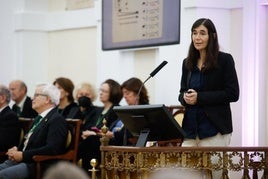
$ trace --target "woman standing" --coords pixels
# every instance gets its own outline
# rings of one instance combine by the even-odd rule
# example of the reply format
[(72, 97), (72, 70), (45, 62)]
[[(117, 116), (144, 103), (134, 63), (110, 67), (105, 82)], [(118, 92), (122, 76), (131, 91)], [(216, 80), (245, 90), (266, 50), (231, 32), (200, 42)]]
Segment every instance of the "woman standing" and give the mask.
[[(182, 125), (182, 127), (186, 133), (186, 136), (181, 146), (226, 146), (230, 144), (231, 135), (233, 130), (230, 103), (238, 100), (239, 96), (239, 86), (233, 58), (230, 54), (219, 51), (218, 39), (216, 29), (213, 23), (210, 19), (201, 18), (194, 23), (191, 30), (191, 37), (192, 41), (189, 49), (188, 56), (183, 62), (182, 68), (181, 87), (179, 96), (179, 100), (185, 107), (185, 113)], [(212, 172), (213, 178), (220, 178), (221, 174), (221, 170)], [(212, 159), (214, 164), (215, 163), (219, 162)]]
[(202, 18), (194, 22), (191, 31), (191, 42), (187, 58), (183, 62), (182, 68), (181, 87), (179, 96), (179, 100), (186, 108), (182, 126), (187, 135), (182, 145), (185, 146), (229, 146), (232, 130), (233, 132), (231, 111), (230, 106), (230, 102), (234, 102), (238, 100), (239, 96), (239, 86), (233, 58), (230, 54), (219, 51), (218, 36), (213, 22), (209, 19)]

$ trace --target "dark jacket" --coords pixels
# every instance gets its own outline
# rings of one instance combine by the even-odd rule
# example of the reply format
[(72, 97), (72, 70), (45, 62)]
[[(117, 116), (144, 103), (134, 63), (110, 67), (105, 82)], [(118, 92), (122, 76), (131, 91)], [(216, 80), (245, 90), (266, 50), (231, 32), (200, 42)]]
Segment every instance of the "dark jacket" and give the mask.
[(60, 109), (57, 107), (58, 108), (58, 112), (63, 115), (65, 119), (82, 119), (82, 117), (83, 117), (78, 105), (74, 102), (71, 103), (63, 109)]
[[(26, 163), (31, 172), (30, 174), (33, 179), (35, 175), (35, 172), (36, 168), (34, 161), (33, 163), (32, 157), (35, 155), (55, 155), (63, 153), (66, 151), (65, 147), (67, 134), (68, 132), (67, 122), (62, 115), (61, 115), (56, 111), (58, 110), (54, 108), (46, 115), (35, 129), (29, 139), (27, 146), (23, 152), (23, 158), (22, 162)], [(49, 161), (41, 166), (46, 168), (50, 166), (55, 161)], [(19, 150), (22, 151), (24, 145), (24, 141), (19, 147)]]
[[(87, 161), (89, 161), (93, 158), (97, 159), (99, 161), (101, 160), (101, 156), (100, 147), (101, 143), (100, 142), (100, 136), (96, 135), (97, 136), (93, 135), (94, 136), (90, 136), (85, 139), (80, 141), (78, 149), (78, 159), (82, 158), (82, 167), (87, 170), (90, 168), (90, 162)], [(118, 118), (116, 114), (113, 109), (113, 105), (103, 116), (102, 112), (104, 108), (103, 107), (99, 107), (97, 108), (97, 112), (96, 119), (91, 119), (95, 122), (94, 126), (100, 129), (103, 125), (103, 119), (105, 118), (107, 122), (106, 126), (109, 128)], [(92, 124), (86, 126), (89, 128), (82, 128), (85, 130), (91, 130)], [(97, 122), (100, 118), (100, 121), (98, 125), (96, 125), (96, 120)]]
[(83, 115), (83, 123), (81, 127), (81, 131), (88, 130), (89, 130), (96, 125), (96, 122), (103, 109), (103, 108), (95, 106), (92, 106), (88, 108), (82, 113)]
[(0, 113), (0, 151), (6, 151), (10, 148), (14, 146), (18, 146), (20, 138), (20, 134), (21, 130), (18, 118), (15, 112), (12, 111), (9, 106), (6, 106)]
[[(37, 116), (37, 112), (33, 109), (32, 108), (32, 102), (31, 98), (27, 96), (23, 106), (23, 108), (19, 117), (28, 118), (33, 118)], [(12, 110), (16, 112), (16, 105), (15, 103), (12, 107)]]
[[(106, 112), (104, 116), (102, 116), (101, 112), (102, 112), (104, 108), (102, 107), (101, 106), (99, 113), (100, 111), (100, 117), (101, 115), (104, 120), (105, 118), (107, 123), (106, 125), (109, 129), (113, 122), (116, 121), (118, 118), (117, 114), (114, 112), (113, 107), (114, 106), (110, 107), (110, 109)], [(98, 127), (100, 129), (103, 125), (103, 120), (100, 124), (99, 122), (99, 125), (95, 126)]]
[[(204, 72), (202, 89), (199, 91), (197, 91), (197, 105), (203, 108), (208, 118), (218, 131), (222, 134), (227, 134), (233, 131), (232, 123), (232, 119), (230, 106), (230, 102), (236, 102), (239, 98), (239, 85), (235, 67), (234, 61), (231, 55), (226, 53), (220, 52), (218, 58), (218, 66), (215, 68), (208, 71)], [(179, 96), (179, 100), (181, 104), (185, 106), (187, 111), (187, 105), (184, 100), (183, 97), (184, 92), (188, 90), (188, 84), (191, 77), (191, 72), (186, 69), (184, 60), (182, 68), (181, 87)], [(185, 115), (183, 120), (187, 120), (187, 115)]]

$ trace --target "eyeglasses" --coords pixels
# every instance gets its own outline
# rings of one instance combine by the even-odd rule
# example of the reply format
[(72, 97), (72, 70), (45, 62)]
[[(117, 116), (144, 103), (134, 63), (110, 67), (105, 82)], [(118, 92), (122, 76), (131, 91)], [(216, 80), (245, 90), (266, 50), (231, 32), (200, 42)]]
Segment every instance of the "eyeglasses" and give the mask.
[(48, 96), (45, 94), (39, 93), (35, 93), (34, 95), (34, 99), (35, 98), (39, 96)]
[(99, 89), (99, 92), (105, 93), (109, 93), (109, 91), (104, 89)]

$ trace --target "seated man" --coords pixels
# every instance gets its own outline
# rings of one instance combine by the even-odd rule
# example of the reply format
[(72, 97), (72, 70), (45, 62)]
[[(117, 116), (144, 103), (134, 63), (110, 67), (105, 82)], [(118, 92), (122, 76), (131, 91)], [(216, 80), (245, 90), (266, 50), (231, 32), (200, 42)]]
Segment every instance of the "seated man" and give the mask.
[(66, 120), (59, 114), (55, 108), (59, 104), (60, 92), (54, 85), (46, 84), (38, 85), (35, 91), (32, 103), (33, 109), (37, 111), (39, 115), (35, 119), (31, 128), (28, 133), (25, 137), (25, 140), (19, 148), (15, 147), (10, 148), (7, 153), (9, 159), (0, 165), (0, 178), (14, 178), (19, 179), (33, 177), (31, 178), (35, 178), (35, 164), (32, 158), (35, 155), (54, 155), (66, 152), (65, 151), (65, 145), (68, 129)]
[(27, 95), (27, 87), (25, 83), (23, 81), (19, 80), (13, 80), (15, 81), (11, 81), (9, 85), (9, 89), (11, 93), (11, 99), (16, 103), (12, 106), (12, 110), (17, 113), (18, 117), (31, 118), (33, 118), (37, 116), (37, 112), (33, 109), (32, 108), (32, 102), (30, 97), (28, 96)]
[[(16, 114), (12, 111), (8, 105), (10, 101), (10, 93), (8, 89), (8, 88), (3, 85), (0, 85), (0, 151), (4, 152), (15, 145), (19, 145), (20, 133), (20, 126), (18, 118)], [(2, 162), (6, 159), (5, 156), (0, 156), (0, 162)]]

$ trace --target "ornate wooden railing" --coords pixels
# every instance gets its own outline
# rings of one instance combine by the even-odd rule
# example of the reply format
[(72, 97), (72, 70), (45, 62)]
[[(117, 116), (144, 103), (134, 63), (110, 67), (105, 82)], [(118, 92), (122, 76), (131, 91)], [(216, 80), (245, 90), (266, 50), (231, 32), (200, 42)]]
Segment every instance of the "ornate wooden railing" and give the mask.
[[(212, 173), (217, 171), (221, 172), (221, 179), (229, 179), (229, 172), (238, 172), (242, 175), (238, 178), (247, 179), (257, 179), (259, 173), (262, 179), (268, 179), (268, 147), (187, 147), (173, 146), (165, 147), (167, 146), (155, 147), (132, 147), (110, 146), (108, 145), (109, 141), (108, 137), (104, 135), (101, 139), (101, 162), (100, 166), (102, 179), (150, 179), (149, 175), (160, 168), (186, 169), (191, 169), (203, 171), (207, 171), (207, 178), (212, 178)], [(104, 125), (101, 131), (105, 134), (108, 130), (106, 126), (106, 121), (104, 121)], [(93, 176), (96, 173), (92, 173)]]
[(101, 146), (102, 155), (101, 172), (101, 179), (108, 179), (117, 178), (121, 179), (125, 178), (136, 179), (144, 179), (148, 178), (148, 175), (159, 168), (183, 168), (204, 169), (210, 171), (222, 171), (222, 178), (226, 179), (229, 178), (228, 173), (229, 171), (242, 172), (241, 178), (246, 179), (252, 178), (257, 179), (258, 177), (258, 173), (262, 172), (262, 178), (268, 178), (267, 170), (268, 166), (268, 147), (129, 147), (107, 146)]

